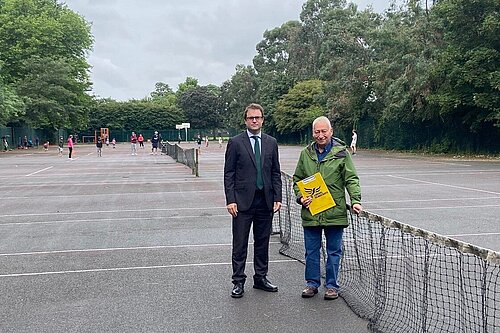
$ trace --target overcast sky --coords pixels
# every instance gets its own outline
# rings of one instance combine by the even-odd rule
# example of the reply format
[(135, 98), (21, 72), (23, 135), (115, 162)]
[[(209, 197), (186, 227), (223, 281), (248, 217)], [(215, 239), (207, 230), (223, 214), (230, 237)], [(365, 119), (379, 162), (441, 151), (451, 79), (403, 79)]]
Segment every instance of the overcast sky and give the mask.
[[(285, 21), (298, 20), (304, 0), (91, 0), (64, 0), (68, 7), (81, 15), (92, 24), (92, 33), (95, 39), (93, 51), (89, 54), (88, 61), (92, 67), (91, 74), (94, 95), (104, 98), (110, 97), (116, 100), (141, 99), (153, 91), (156, 82), (165, 82), (174, 90), (189, 76), (198, 79), (200, 85), (214, 84), (219, 86), (233, 75), (237, 64), (250, 65), (256, 53), (255, 45), (262, 40), (264, 31), (281, 26)], [(371, 0), (354, 0), (360, 10), (371, 4), (375, 11), (382, 12), (388, 5), (389, 1)]]

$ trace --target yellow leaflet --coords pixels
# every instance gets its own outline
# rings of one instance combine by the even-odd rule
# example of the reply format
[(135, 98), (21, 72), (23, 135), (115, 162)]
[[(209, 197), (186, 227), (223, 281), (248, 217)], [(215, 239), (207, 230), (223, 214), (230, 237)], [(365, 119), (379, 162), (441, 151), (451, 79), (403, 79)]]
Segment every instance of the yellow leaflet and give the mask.
[(328, 209), (332, 207), (336, 206), (336, 204), (328, 189), (324, 180), (319, 172), (311, 176), (306, 178), (296, 183), (299, 188), (303, 197), (309, 196), (312, 197), (312, 201), (309, 207), (309, 209), (312, 215), (315, 215)]

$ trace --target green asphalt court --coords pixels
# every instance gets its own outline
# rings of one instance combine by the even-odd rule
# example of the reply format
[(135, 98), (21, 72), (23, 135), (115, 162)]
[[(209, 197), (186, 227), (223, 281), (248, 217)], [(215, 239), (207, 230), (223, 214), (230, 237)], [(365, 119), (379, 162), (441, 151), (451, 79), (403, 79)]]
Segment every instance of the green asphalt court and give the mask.
[[(277, 235), (271, 238), (269, 279), (279, 286), (279, 293), (268, 293), (251, 288), (251, 277), (243, 299), (231, 299), (231, 219), (225, 208), (223, 181), (224, 147), (212, 141), (208, 147), (202, 147), (200, 157), (200, 178), (194, 177), (188, 168), (164, 155), (152, 155), (149, 144), (132, 156), (129, 144), (118, 144), (116, 149), (104, 146), (102, 157), (97, 157), (94, 145), (76, 145), (74, 159), (58, 155), (57, 147), (9, 151), (0, 155), (0, 332), (345, 332), (367, 332), (367, 321), (356, 316), (342, 299), (327, 302), (319, 295), (311, 299), (302, 299), (300, 295), (303, 285), (303, 264), (279, 254), (280, 243)], [(421, 228), (500, 252), (500, 161), (455, 159), (361, 150), (354, 158), (361, 181), (364, 209)], [(301, 146), (280, 146), (280, 159), (283, 171), (292, 174)], [(246, 274), (253, 275), (251, 245)], [(180, 144), (186, 148), (195, 147), (194, 142)]]

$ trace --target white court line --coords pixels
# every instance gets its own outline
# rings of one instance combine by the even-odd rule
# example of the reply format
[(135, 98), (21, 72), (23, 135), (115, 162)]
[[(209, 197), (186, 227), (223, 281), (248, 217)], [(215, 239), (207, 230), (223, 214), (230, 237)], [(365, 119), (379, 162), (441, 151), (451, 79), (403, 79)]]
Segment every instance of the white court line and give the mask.
[(403, 161), (413, 163), (418, 161), (419, 162), (423, 162), (423, 164), (440, 164), (456, 166), (461, 166), (468, 167), (472, 165), (467, 164), (448, 162), (426, 160), (425, 160), (410, 158), (409, 159), (392, 157), (381, 157), (382, 159)]
[(80, 223), (85, 222), (94, 223), (98, 223), (114, 221), (118, 221), (123, 222), (124, 220), (128, 221), (139, 220), (143, 221), (154, 220), (182, 219), (197, 218), (211, 218), (215, 217), (230, 218), (229, 213), (222, 215), (203, 215), (181, 216), (173, 216), (151, 217), (125, 217), (102, 219), (83, 219), (67, 221), (46, 221), (28, 222), (24, 222), (0, 223), (0, 227), (22, 225), (34, 225), (57, 224)]
[[(466, 171), (455, 172), (445, 171), (439, 171), (417, 172), (410, 172), (406, 171), (402, 172), (391, 172), (391, 175), (398, 174), (406, 174), (426, 176), (433, 175), (440, 175), (444, 174), (449, 175), (470, 175), (485, 174), (500, 173), (500, 170), (468, 170)], [(370, 176), (383, 176), (387, 175), (386, 172), (375, 172), (371, 173), (365, 172), (361, 174), (363, 177)]]
[(409, 210), (426, 210), (447, 209), (468, 208), (479, 208), (492, 207), (496, 207), (500, 208), (500, 204), (496, 205), (474, 205), (468, 206), (460, 205), (454, 206), (428, 207), (411, 207), (389, 208), (374, 208), (370, 207), (370, 211), (388, 211)]
[(459, 234), (443, 235), (446, 237), (460, 237), (477, 236), (499, 236), (500, 234), (500, 233), (477, 233), (463, 234)]
[(209, 182), (219, 182), (223, 179), (222, 176), (217, 178), (205, 178), (196, 180), (191, 180), (194, 176), (190, 175), (186, 175), (175, 178), (170, 177), (171, 181), (165, 182), (166, 181), (160, 182), (155, 180), (154, 182), (150, 180), (136, 181), (127, 181), (125, 182), (121, 180), (114, 182), (95, 182), (97, 181), (82, 183), (60, 183), (51, 181), (50, 183), (38, 184), (16, 184), (4, 185), (0, 186), (0, 188), (6, 188), (39, 187), (69, 186), (71, 187), (80, 186), (89, 186), (118, 185), (145, 185), (149, 186), (154, 185), (179, 185), (180, 180), (183, 182), (180, 184), (192, 183), (201, 184)]
[[(223, 189), (219, 189), (217, 190), (205, 190), (173, 191), (146, 192), (145, 194), (151, 195), (152, 194), (178, 194), (176, 195), (183, 194), (187, 194), (195, 192), (198, 193), (223, 193)], [(71, 194), (71, 198), (80, 197), (88, 197), (90, 196), (95, 197), (102, 196), (109, 197), (111, 194), (113, 197), (120, 196), (130, 196), (130, 193), (97, 193), (93, 194)], [(3, 197), (2, 200), (7, 200), (16, 199), (14, 200), (23, 199), (30, 199), (35, 198), (32, 196), (10, 196), (6, 197)], [(68, 195), (50, 195), (50, 198), (68, 198)], [(35, 196), (39, 196), (36, 193)]]
[(26, 175), (24, 176), (28, 177), (36, 174), (50, 169), (54, 167), (52, 166), (45, 168), (34, 172)]
[(468, 200), (466, 201), (475, 200), (497, 199), (500, 199), (500, 194), (499, 196), (487, 197), (476, 197), (472, 198), (468, 197), (462, 198), (450, 198), (428, 199), (412, 199), (398, 200), (376, 201), (363, 201), (363, 204), (387, 203), (397, 203), (418, 202), (430, 202), (445, 201), (449, 201)]
[[(101, 176), (104, 174), (101, 172), (89, 172), (89, 170), (93, 170), (94, 169), (86, 168), (87, 172), (79, 172), (78, 175), (89, 176)], [(124, 171), (120, 172), (106, 172), (106, 176), (110, 176), (129, 175), (134, 174), (133, 172), (127, 171)], [(74, 178), (76, 174), (72, 173), (67, 173), (63, 171), (56, 176), (59, 178), (63, 178), (65, 177), (70, 178)], [(166, 166), (164, 167), (158, 168), (158, 170), (154, 170), (160, 172), (166, 168), (170, 168), (174, 169), (177, 168), (181, 168), (173, 164), (162, 164)], [(0, 179), (8, 179), (12, 177), (13, 176), (7, 175), (3, 176), (0, 176)], [(181, 169), (187, 168), (186, 166), (182, 165)], [(163, 172), (166, 173), (168, 172)]]
[(226, 209), (226, 206), (219, 207), (195, 207), (197, 208), (190, 207), (168, 208), (146, 209), (114, 210), (88, 211), (65, 212), (45, 213), (38, 213), (16, 214), (12, 214), (0, 215), (0, 217), (12, 217), (35, 216), (69, 215), (90, 214), (116, 213), (125, 212), (129, 213), (134, 212), (139, 212), (168, 211), (191, 210), (196, 209), (203, 210)]
[[(215, 243), (211, 244), (199, 244), (177, 245), (150, 246), (136, 247), (129, 247), (103, 248), (87, 249), (65, 250), (43, 251), (28, 252), (10, 253), (6, 253), (0, 254), (0, 257), (19, 256), (45, 255), (58, 254), (97, 252), (129, 251), (142, 250), (174, 249), (179, 248), (191, 248), (214, 247), (229, 247), (233, 245), (230, 243)], [(270, 244), (281, 244), (281, 242), (270, 242)], [(249, 242), (249, 245), (253, 245), (253, 242)]]
[(471, 188), (453, 185), (444, 184), (440, 183), (426, 181), (420, 180), (404, 177), (390, 175), (386, 175), (389, 177), (417, 182), (427, 184), (453, 188), (465, 190), (474, 191), (478, 192), (491, 194), (500, 195), (500, 192), (489, 191)]
[[(169, 268), (203, 267), (216, 266), (229, 266), (233, 264), (230, 262), (222, 262), (218, 263), (217, 262), (213, 263), (182, 264), (163, 265), (153, 266), (138, 266), (128, 267), (106, 268), (79, 270), (55, 271), (38, 272), (28, 273), (22, 273), (4, 274), (0, 275), (0, 278), (11, 277), (19, 277), (51, 275), (64, 274), (90, 273), (101, 272), (125, 271), (138, 270), (162, 269)], [(281, 263), (298, 262), (297, 260), (291, 259), (285, 259), (283, 260), (270, 260), (269, 263)], [(254, 262), (248, 261), (247, 264), (251, 265)]]

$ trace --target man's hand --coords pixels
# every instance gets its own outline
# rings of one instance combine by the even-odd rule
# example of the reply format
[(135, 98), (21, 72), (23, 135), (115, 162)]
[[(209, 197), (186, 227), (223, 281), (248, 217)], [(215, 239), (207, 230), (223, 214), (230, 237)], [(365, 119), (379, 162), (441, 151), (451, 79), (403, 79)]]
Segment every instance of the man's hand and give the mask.
[(309, 204), (310, 205), (312, 201), (312, 197), (311, 196), (307, 196), (305, 197), (301, 197), (300, 199), (302, 206), (306, 207), (304, 208), (309, 208)]
[(353, 204), (352, 206), (352, 210), (357, 214), (359, 214), (363, 209), (362, 205), (360, 204)]
[(236, 217), (238, 212), (237, 205), (236, 203), (231, 203), (226, 206), (226, 207), (229, 213), (232, 217)]
[(274, 202), (273, 208), (273, 212), (276, 213), (281, 207), (281, 202)]

